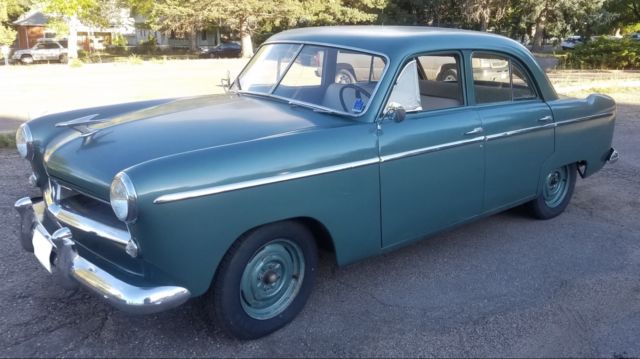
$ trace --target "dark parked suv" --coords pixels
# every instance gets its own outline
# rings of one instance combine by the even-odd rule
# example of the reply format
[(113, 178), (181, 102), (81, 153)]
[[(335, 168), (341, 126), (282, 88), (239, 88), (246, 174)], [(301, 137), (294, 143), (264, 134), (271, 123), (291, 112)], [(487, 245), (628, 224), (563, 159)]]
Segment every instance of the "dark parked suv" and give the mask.
[(241, 45), (233, 42), (219, 44), (212, 48), (202, 48), (201, 51), (200, 57), (207, 58), (221, 58), (228, 57), (226, 58), (236, 57), (240, 57), (242, 50)]

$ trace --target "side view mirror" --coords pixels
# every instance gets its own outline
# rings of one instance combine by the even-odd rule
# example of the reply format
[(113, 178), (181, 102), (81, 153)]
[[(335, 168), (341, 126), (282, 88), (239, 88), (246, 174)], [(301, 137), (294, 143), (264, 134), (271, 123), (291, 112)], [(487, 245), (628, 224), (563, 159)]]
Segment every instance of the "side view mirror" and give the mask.
[(383, 119), (392, 119), (393, 121), (398, 123), (403, 121), (406, 117), (406, 111), (403, 106), (397, 103), (391, 102), (387, 107), (384, 114)]

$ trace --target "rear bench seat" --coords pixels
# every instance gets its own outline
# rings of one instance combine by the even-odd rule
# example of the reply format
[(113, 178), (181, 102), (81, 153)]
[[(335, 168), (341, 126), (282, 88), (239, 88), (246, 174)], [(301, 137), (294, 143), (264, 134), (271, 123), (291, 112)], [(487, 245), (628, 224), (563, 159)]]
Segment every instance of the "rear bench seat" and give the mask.
[(459, 84), (456, 82), (447, 82), (428, 80), (420, 80), (419, 84), (421, 99), (421, 103), (423, 110), (431, 110), (462, 106), (462, 101), (460, 97)]

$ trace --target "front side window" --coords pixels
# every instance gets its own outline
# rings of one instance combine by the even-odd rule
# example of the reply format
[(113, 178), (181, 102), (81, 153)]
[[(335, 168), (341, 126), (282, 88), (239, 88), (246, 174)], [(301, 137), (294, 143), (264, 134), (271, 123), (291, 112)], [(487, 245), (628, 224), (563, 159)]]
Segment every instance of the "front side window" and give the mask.
[(536, 98), (536, 95), (526, 74), (520, 66), (508, 57), (494, 54), (477, 53), (473, 55), (472, 60), (474, 84), (475, 96), (476, 103), (480, 104), (513, 101)]
[(459, 79), (461, 72), (460, 57), (456, 55), (441, 55), (427, 55), (419, 56), (407, 64), (397, 79), (386, 108), (401, 106), (408, 112), (417, 111), (428, 111), (464, 106), (462, 83)]
[(365, 111), (385, 70), (386, 62), (381, 56), (367, 53), (317, 45), (285, 44), (269, 44), (261, 47), (237, 79), (232, 89), (242, 92), (267, 95), (291, 100), (297, 103), (346, 114), (357, 115)]

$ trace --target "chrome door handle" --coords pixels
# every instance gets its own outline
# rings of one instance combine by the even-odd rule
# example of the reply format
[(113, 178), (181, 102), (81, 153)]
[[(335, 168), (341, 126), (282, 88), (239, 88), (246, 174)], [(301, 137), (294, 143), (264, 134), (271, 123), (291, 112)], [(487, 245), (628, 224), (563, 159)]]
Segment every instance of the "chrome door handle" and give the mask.
[(553, 117), (548, 115), (543, 117), (538, 120), (540, 122), (545, 122), (552, 121), (553, 119)]
[(465, 133), (465, 135), (472, 135), (482, 133), (484, 131), (482, 127), (477, 127), (472, 130)]

